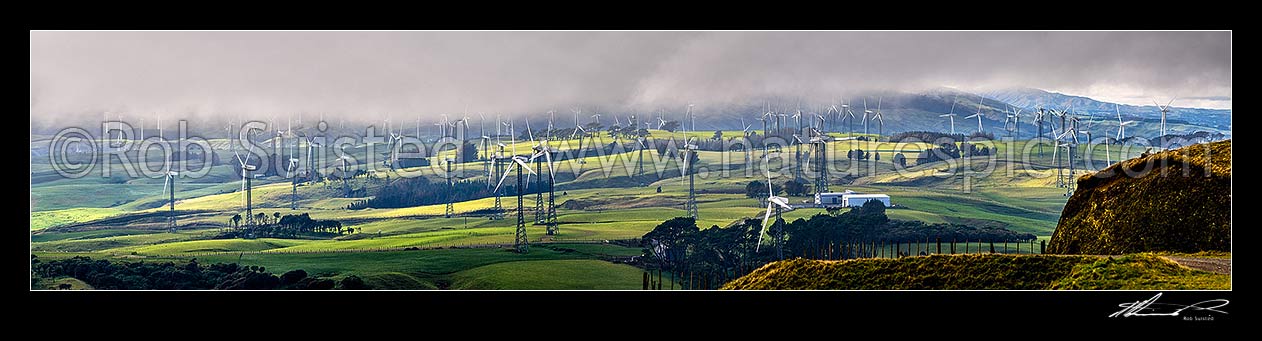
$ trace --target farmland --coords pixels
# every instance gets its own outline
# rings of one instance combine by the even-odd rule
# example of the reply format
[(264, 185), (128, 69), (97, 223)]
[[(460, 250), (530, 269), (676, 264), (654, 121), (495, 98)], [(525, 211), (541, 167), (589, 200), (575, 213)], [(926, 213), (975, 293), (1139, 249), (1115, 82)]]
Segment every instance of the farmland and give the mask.
[[(493, 198), (483, 197), (454, 203), (455, 218), (443, 218), (444, 204), (351, 210), (345, 206), (363, 198), (343, 198), (337, 180), (299, 184), (296, 211), (288, 208), (292, 186), (282, 177), (265, 177), (254, 180), (252, 197), (255, 213), (308, 214), (314, 219), (340, 220), (356, 233), (334, 238), (276, 239), (212, 239), (243, 208), (238, 176), (226, 165), (213, 167), (206, 177), (185, 181), (177, 195), (176, 210), (182, 228), (174, 233), (163, 229), (165, 209), (161, 178), (102, 182), (91, 177), (45, 181), (32, 188), (32, 251), (38, 256), (55, 258), (72, 252), (119, 259), (196, 259), (264, 266), (275, 271), (298, 269), (341, 277), (354, 274), (381, 288), (457, 288), (470, 289), (543, 288), (611, 289), (640, 287), (637, 268), (601, 261), (608, 257), (639, 256), (641, 249), (585, 243), (637, 239), (668, 218), (683, 215), (687, 181), (679, 175), (679, 161), (649, 148), (641, 159), (638, 150), (590, 154), (582, 158), (560, 158), (556, 164), (559, 235), (546, 235), (543, 225), (526, 224), (529, 241), (541, 244), (526, 255), (515, 255), (497, 247), (514, 243), (515, 197), (505, 195), (506, 220), (465, 213), (492, 207)], [(912, 164), (903, 172), (891, 162), (898, 151), (913, 159), (927, 144), (901, 144), (845, 140), (829, 143), (837, 169), (830, 172), (831, 189), (889, 194), (897, 207), (888, 211), (892, 219), (998, 227), (1049, 236), (1064, 204), (1063, 190), (1054, 187), (1049, 174), (1050, 154), (1018, 160), (999, 155), (993, 159)], [(745, 184), (766, 177), (757, 167), (764, 152), (699, 152), (697, 183), (700, 227), (725, 226), (746, 218), (760, 218), (763, 208), (758, 200), (744, 196)], [(374, 175), (350, 178), (350, 186), (372, 190), (399, 176), (379, 167)], [(485, 182), (480, 161), (456, 165), (466, 171), (462, 181)], [(881, 160), (847, 161), (843, 154), (852, 148), (877, 152)], [(819, 208), (802, 208), (784, 213), (787, 221), (826, 213)], [(1025, 148), (1027, 141), (993, 141), (997, 152)], [(77, 203), (65, 199), (84, 187), (93, 188), (94, 199)], [(792, 174), (781, 161), (789, 156), (772, 163), (772, 175), (781, 181)], [(975, 172), (988, 166), (998, 171), (982, 176), (941, 175), (945, 171)], [(560, 151), (572, 149), (577, 141), (560, 139), (549, 142)], [(654, 139), (684, 138), (683, 134), (653, 130)], [(525, 195), (527, 221), (533, 219), (534, 194)], [(567, 241), (579, 242), (567, 253), (550, 249)], [(529, 142), (519, 141), (505, 149), (528, 150)], [(812, 200), (810, 196), (788, 196), (792, 204)], [(714, 132), (690, 132), (688, 137), (709, 138)], [(347, 150), (367, 159), (365, 148)], [(595, 141), (603, 145), (614, 141), (603, 135)], [(217, 150), (221, 159), (233, 157), (227, 150)], [(725, 136), (739, 136), (739, 132), (726, 131)], [(401, 171), (430, 170), (423, 167)]]

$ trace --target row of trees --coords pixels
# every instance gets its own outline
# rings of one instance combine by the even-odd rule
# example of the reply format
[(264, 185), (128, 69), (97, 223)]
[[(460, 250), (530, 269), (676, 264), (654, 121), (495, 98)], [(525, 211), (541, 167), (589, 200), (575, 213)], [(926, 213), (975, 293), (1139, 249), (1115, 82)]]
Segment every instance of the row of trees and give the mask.
[(287, 272), (279, 277), (267, 272), (262, 266), (242, 266), (235, 263), (215, 263), (204, 265), (193, 259), (186, 263), (164, 262), (114, 262), (106, 260), (96, 260), (82, 256), (45, 262), (32, 255), (33, 282), (66, 277), (71, 277), (81, 280), (96, 289), (113, 290), (180, 290), (237, 289), (250, 290), (295, 289), (309, 290), (318, 289), (369, 289), (357, 276), (348, 276), (338, 283), (331, 279), (310, 277), (301, 269)]
[(866, 152), (861, 149), (855, 149), (847, 152), (847, 158), (857, 160), (864, 160), (873, 159), (879, 162), (880, 158), (879, 153), (871, 152)]
[[(778, 184), (773, 182), (771, 187), (772, 193), (778, 195), (782, 193), (792, 196), (804, 196), (810, 193), (810, 189), (806, 183), (795, 180), (789, 180)], [(767, 184), (759, 180), (754, 180), (747, 184), (745, 188), (745, 197), (759, 199), (761, 202), (767, 198)]]
[(493, 195), (492, 190), (488, 190), (485, 183), (466, 180), (462, 181), (455, 181), (450, 189), (445, 181), (439, 182), (430, 181), (427, 177), (416, 177), (414, 178), (402, 178), (376, 189), (371, 199), (356, 202), (348, 208), (353, 209), (376, 208), (398, 208), (446, 203), (450, 194), (456, 202), (487, 197)]
[(924, 163), (948, 160), (963, 157), (970, 157), (991, 155), (994, 150), (986, 146), (981, 146), (963, 141), (958, 147), (955, 143), (943, 143), (934, 148), (929, 148), (920, 153), (917, 163)]
[(282, 215), (278, 212), (273, 213), (270, 217), (266, 214), (261, 212), (255, 215), (255, 226), (241, 226), (242, 218), (240, 214), (234, 215), (230, 222), (235, 229), (221, 232), (218, 238), (261, 238), (265, 237), (278, 238), (294, 238), (300, 235), (312, 235), (323, 236), (349, 234), (354, 233), (354, 228), (344, 227), (340, 221), (332, 220), (317, 220), (311, 219), (308, 213), (297, 215)]
[[(722, 280), (711, 283), (716, 288), (724, 280), (737, 277), (772, 261), (796, 257), (823, 259), (841, 259), (872, 256), (856, 248), (844, 247), (856, 243), (877, 241), (890, 242), (922, 241), (935, 239), (965, 241), (1026, 241), (1034, 239), (1035, 235), (1017, 233), (1001, 228), (977, 228), (953, 224), (926, 224), (918, 222), (888, 220), (883, 203), (870, 201), (864, 205), (841, 214), (817, 215), (810, 218), (787, 222), (781, 219), (768, 225), (766, 237), (759, 246), (759, 238), (763, 223), (761, 219), (746, 219), (723, 228), (716, 226), (701, 230), (690, 217), (673, 218), (662, 223), (641, 238), (645, 263), (649, 268), (665, 271), (677, 278), (682, 274), (699, 272), (713, 274)], [(749, 190), (758, 187), (765, 191), (765, 184), (750, 183)]]
[(905, 142), (910, 143), (914, 142), (923, 143), (932, 143), (959, 142), (969, 140), (994, 140), (994, 133), (986, 132), (974, 132), (967, 135), (960, 133), (954, 134), (932, 131), (907, 131), (891, 134), (888, 140), (892, 142)]

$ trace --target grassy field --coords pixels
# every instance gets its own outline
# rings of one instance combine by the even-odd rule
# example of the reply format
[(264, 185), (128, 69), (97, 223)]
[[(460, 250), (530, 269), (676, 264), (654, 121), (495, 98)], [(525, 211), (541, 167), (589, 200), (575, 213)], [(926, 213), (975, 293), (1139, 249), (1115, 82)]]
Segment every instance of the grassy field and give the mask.
[[(518, 254), (502, 248), (446, 249), (403, 251), (293, 254), (277, 253), (250, 253), (205, 255), (194, 257), (200, 262), (230, 262), (265, 267), (267, 271), (279, 274), (291, 270), (301, 269), (311, 274), (325, 277), (340, 278), (351, 275), (359, 276), (376, 289), (437, 289), (462, 288), (492, 289), (515, 288), (520, 285), (536, 288), (551, 288), (559, 281), (572, 283), (570, 288), (597, 289), (620, 289), (640, 286), (640, 271), (633, 267), (601, 261), (599, 257), (639, 254), (639, 249), (603, 244), (554, 244), (533, 246), (528, 254)], [(514, 278), (481, 267), (502, 263), (526, 265), (544, 271), (535, 278)], [(57, 259), (80, 255), (98, 258), (110, 258), (107, 254), (93, 253), (68, 254), (35, 252), (42, 259)], [(170, 255), (146, 258), (153, 261), (171, 260), (184, 261), (189, 257), (172, 257), (176, 252)], [(555, 277), (589, 273), (601, 275), (587, 280), (579, 280), (575, 277)], [(248, 247), (258, 248), (267, 243), (278, 243), (273, 240), (252, 240), (257, 243)], [(515, 286), (503, 287), (494, 283), (507, 283)], [(465, 283), (464, 287), (456, 286), (452, 283)], [(632, 279), (622, 284), (624, 278)], [(563, 261), (580, 260), (572, 263)]]
[(56, 210), (31, 212), (30, 227), (31, 230), (36, 230), (78, 223), (84, 223), (124, 214), (127, 212), (113, 208), (105, 208), (79, 207), (77, 208), (69, 208)]
[(477, 289), (560, 290), (589, 290), (593, 289), (616, 290), (636, 290), (642, 288), (641, 278), (643, 270), (627, 265), (594, 260), (545, 260), (537, 261), (507, 262), (488, 265), (458, 272), (453, 275), (455, 289)]

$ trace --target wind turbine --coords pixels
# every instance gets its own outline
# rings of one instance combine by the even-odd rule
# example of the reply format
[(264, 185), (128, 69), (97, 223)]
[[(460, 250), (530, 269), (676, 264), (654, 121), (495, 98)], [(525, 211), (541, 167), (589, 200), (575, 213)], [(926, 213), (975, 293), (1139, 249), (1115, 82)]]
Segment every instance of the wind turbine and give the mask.
[(856, 117), (850, 109), (850, 104), (842, 104), (842, 110), (845, 111), (845, 115), (843, 116), (843, 120), (848, 120), (849, 124), (849, 137), (853, 138), (854, 132), (854, 122), (853, 122)]
[[(878, 121), (878, 134), (877, 138), (878, 142), (883, 134), (883, 119), (881, 111), (881, 102), (883, 97), (878, 97), (878, 105), (877, 109), (873, 115), (872, 119)], [(865, 128), (865, 134), (866, 132), (866, 126)]]
[(984, 101), (984, 97), (979, 95), (979, 102), (978, 109), (977, 113), (973, 115), (967, 116), (964, 118), (972, 118), (976, 117), (978, 120), (978, 127), (979, 125), (978, 133), (983, 132), (982, 119), (982, 114), (981, 116)]
[[(1158, 104), (1156, 100), (1153, 100), (1154, 104), (1158, 107), (1161, 113), (1161, 120), (1160, 125), (1161, 135), (1163, 138), (1167, 135), (1166, 116), (1169, 111), (1170, 106), (1175, 98), (1173, 98), (1164, 106)], [(1164, 144), (1162, 147), (1164, 148)]]
[[(832, 126), (830, 130), (835, 130), (836, 121), (838, 117), (840, 117), (841, 112), (836, 105), (829, 105), (829, 109), (826, 111), (825, 115), (826, 117), (830, 116), (835, 118), (830, 122), (833, 122)], [(823, 128), (823, 124), (821, 124), (821, 129)]]
[(490, 150), (490, 137), (485, 134), (484, 122), (485, 118), (483, 114), (479, 113), (480, 120), (479, 124), (480, 132), (480, 138), (482, 142), (481, 152), (485, 154), (483, 158), (484, 172), (487, 176), (487, 188), (491, 188), (491, 181), (493, 181), (493, 176), (491, 172), (491, 165), (494, 161), (495, 155)]
[(980, 113), (975, 114), (964, 117), (967, 119), (970, 118), (977, 118), (978, 120), (978, 125), (979, 127), (978, 132), (982, 132), (983, 127), (982, 124), (982, 117)]
[(1004, 126), (1005, 130), (1009, 137), (1013, 136), (1014, 129), (1016, 128), (1017, 124), (1014, 120), (1018, 117), (1015, 111), (1009, 108), (1009, 113), (1005, 113), (1005, 117)]
[(864, 129), (864, 133), (866, 136), (869, 132), (868, 131), (868, 115), (872, 114), (873, 113), (870, 109), (869, 111), (866, 101), (866, 96), (864, 99), (863, 105), (864, 103), (863, 119), (862, 121)]
[[(498, 134), (496, 144), (499, 148), (498, 153), (492, 154), (491, 157), (491, 161), (494, 166), (494, 174), (497, 175), (505, 172), (502, 168), (503, 163), (499, 160), (503, 158), (505, 146), (503, 143), (498, 141)], [(490, 219), (497, 220), (503, 219), (503, 209), (501, 203), (502, 192), (497, 187), (493, 192), (495, 196), (494, 205), (492, 209), (493, 213)], [(488, 173), (488, 183), (494, 181), (492, 173)]]
[(297, 210), (297, 195), (296, 190), (298, 183), (298, 178), (293, 174), (295, 170), (299, 164), (300, 160), (291, 154), (291, 158), (289, 159), (289, 163), (287, 169), (287, 177), (290, 177), (291, 181), (291, 210)]
[[(773, 190), (769, 167), (766, 172), (768, 190), (767, 205), (767, 209), (764, 217), (762, 230), (760, 231), (758, 243), (756, 245), (756, 252), (758, 252), (764, 235), (772, 213), (774, 208), (777, 224), (781, 219), (782, 210), (794, 210), (788, 203), (788, 199), (783, 197), (776, 196)], [(776, 238), (777, 257), (782, 258), (779, 240), (781, 238)], [(767, 161), (773, 156), (779, 154), (779, 152), (771, 152), (763, 156)]]
[(517, 214), (516, 231), (514, 244), (514, 248), (517, 252), (522, 253), (528, 252), (528, 242), (524, 217), (524, 211), (523, 200), (524, 188), (522, 174), (523, 170), (532, 174), (536, 174), (530, 168), (525, 157), (521, 156), (513, 156), (511, 159), (513, 162), (508, 170), (504, 172), (498, 184), (496, 185), (495, 192), (498, 192), (508, 174), (514, 170), (517, 170)]
[[(1045, 138), (1043, 125), (1045, 117), (1044, 109), (1040, 106), (1033, 114), (1035, 122), (1037, 123), (1038, 134), (1035, 139), (1040, 141)], [(1042, 143), (1039, 143), (1040, 150), (1039, 151), (1039, 156), (1042, 157)]]
[(250, 172), (257, 170), (257, 167), (249, 164), (249, 160), (252, 154), (248, 153), (246, 158), (242, 159), (239, 154), (234, 151), (234, 154), (238, 161), (242, 171), (242, 182), (241, 186), (246, 214), (245, 221), (246, 225), (251, 227), (256, 223), (253, 216), (252, 209), (252, 198), (251, 196), (252, 188)]
[[(178, 175), (178, 172), (173, 171), (169, 171), (165, 174), (163, 194), (169, 194), (169, 199), (168, 224), (168, 228), (173, 234), (176, 230), (176, 219), (174, 206), (175, 200), (175, 179)], [(168, 192), (168, 188), (171, 190)]]
[[(536, 182), (535, 189), (535, 218), (534, 220), (535, 224), (539, 224), (544, 223), (545, 217), (545, 208), (544, 204), (543, 193), (539, 188), (539, 181)], [(547, 136), (546, 132), (542, 143), (537, 143), (533, 136), (529, 123), (529, 120), (526, 120), (526, 128), (530, 142), (534, 143), (530, 149), (537, 152), (530, 155), (538, 154), (537, 153), (541, 145), (546, 147)], [(536, 169), (533, 173), (539, 176), (542, 171), (541, 166), (535, 157), (531, 157), (529, 161), (535, 164)], [(529, 183), (529, 176), (527, 179), (527, 183)]]
[(693, 131), (696, 131), (695, 122), (695, 114), (692, 113), (693, 104), (689, 104), (687, 108), (686, 115), (686, 117), (690, 120), (690, 124)]
[(348, 182), (347, 172), (350, 164), (350, 160), (349, 156), (343, 156), (338, 159), (342, 162), (341, 174), (341, 181), (343, 185), (344, 192), (344, 196), (348, 198), (351, 197), (351, 189)]
[(793, 134), (794, 136), (801, 134), (802, 128), (801, 120), (802, 114), (801, 110), (799, 109), (798, 109), (795, 114), (790, 117), (796, 120), (797, 130)]
[[(533, 148), (535, 152), (530, 158), (532, 162), (542, 156), (546, 162), (549, 177), (548, 182), (548, 202), (544, 212), (542, 222), (546, 226), (546, 235), (555, 235), (558, 233), (557, 222), (557, 218), (555, 206), (555, 176), (553, 164), (551, 157), (553, 151), (550, 147), (546, 138), (541, 140)], [(541, 197), (543, 192), (539, 192)]]
[(765, 113), (761, 116), (755, 119), (758, 120), (762, 122), (763, 128), (763, 133), (764, 137), (767, 136), (768, 130), (768, 126), (767, 117), (768, 113)]
[(582, 146), (583, 138), (586, 136), (587, 132), (579, 123), (579, 115), (581, 115), (581, 109), (575, 111), (575, 129), (572, 134), (571, 139), (576, 138), (578, 139), (578, 150), (582, 150)]

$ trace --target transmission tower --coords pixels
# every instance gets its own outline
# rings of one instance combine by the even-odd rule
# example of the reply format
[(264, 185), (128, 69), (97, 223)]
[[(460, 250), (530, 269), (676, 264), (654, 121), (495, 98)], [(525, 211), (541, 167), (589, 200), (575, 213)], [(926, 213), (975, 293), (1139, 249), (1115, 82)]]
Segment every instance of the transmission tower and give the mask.
[[(503, 210), (501, 202), (502, 190), (496, 189), (495, 193), (492, 219), (498, 220), (503, 218)], [(495, 174), (503, 174), (503, 161), (497, 158), (494, 158)]]
[(528, 241), (526, 231), (526, 226), (524, 218), (524, 206), (523, 202), (524, 188), (521, 173), (522, 169), (518, 167), (517, 186), (517, 214), (516, 231), (514, 245), (515, 250), (520, 253), (528, 253)]
[(822, 138), (817, 138), (818, 140), (811, 141), (815, 146), (815, 151), (817, 154), (817, 164), (818, 174), (814, 185), (816, 193), (824, 193), (829, 191), (828, 186), (828, 166), (826, 158), (827, 154), (826, 152), (827, 140)]
[(446, 158), (447, 165), (446, 172), (447, 190), (446, 197), (445, 218), (452, 218), (454, 215), (454, 201), (453, 203), (454, 195), (454, 186), (452, 178), (452, 167), (455, 160), (451, 158)]
[(698, 218), (698, 209), (696, 200), (695, 185), (694, 179), (695, 175), (693, 161), (692, 159), (696, 152), (695, 150), (689, 148), (685, 150), (685, 158), (687, 158), (686, 162), (687, 166), (685, 170), (688, 174), (688, 198), (686, 202), (686, 209), (688, 213), (694, 220)]

